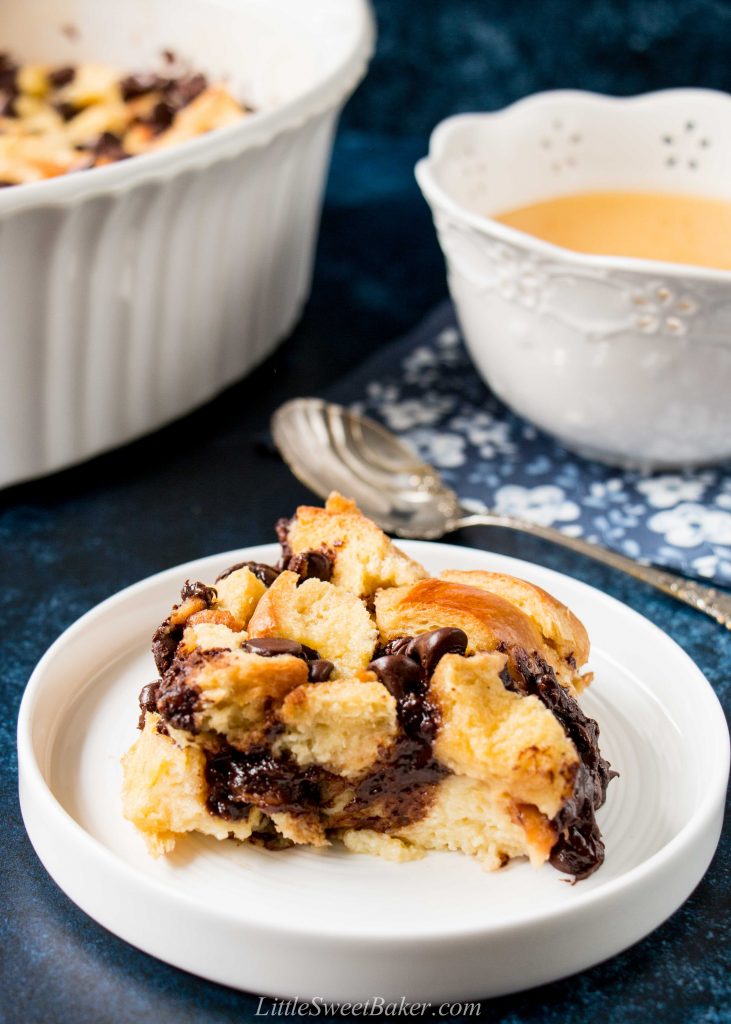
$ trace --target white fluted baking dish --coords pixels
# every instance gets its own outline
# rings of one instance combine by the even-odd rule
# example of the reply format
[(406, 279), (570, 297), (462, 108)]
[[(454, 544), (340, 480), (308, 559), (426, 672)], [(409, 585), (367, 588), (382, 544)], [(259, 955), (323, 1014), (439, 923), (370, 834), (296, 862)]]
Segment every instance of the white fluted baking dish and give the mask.
[(603, 190), (671, 192), (731, 199), (731, 97), (709, 90), (681, 89), (621, 99), (573, 91), (557, 91), (532, 96), (494, 114), (459, 115), (442, 122), (432, 134), (429, 155), (417, 165), (417, 180), (431, 207), (448, 268), (449, 282), (467, 344), (479, 371), (506, 404), (580, 453), (624, 466), (667, 467), (711, 463), (731, 456), (731, 272), (655, 261), (574, 253), (499, 223), (491, 215), (544, 199), (571, 193)]
[(363, 75), (373, 46), (373, 25), (367, 0), (5, 0), (0, 6), (0, 42), (19, 59), (66, 64), (90, 59), (133, 71), (159, 67), (161, 51), (168, 48), (216, 81), (225, 78), (232, 92), (257, 110), (256, 116), (171, 149), (60, 178), (0, 190), (0, 486), (26, 479), (80, 460), (142, 434), (199, 405), (260, 362), (292, 327), (308, 294), (322, 193), (336, 119), (345, 101)]

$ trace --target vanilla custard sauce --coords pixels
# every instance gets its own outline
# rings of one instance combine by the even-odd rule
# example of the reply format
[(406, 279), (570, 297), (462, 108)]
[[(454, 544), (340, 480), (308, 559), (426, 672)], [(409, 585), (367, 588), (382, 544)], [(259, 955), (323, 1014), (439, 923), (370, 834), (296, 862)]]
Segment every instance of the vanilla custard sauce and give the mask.
[(494, 216), (496, 221), (562, 247), (584, 253), (631, 257), (731, 270), (731, 201), (692, 196), (649, 192), (622, 192), (609, 191), (572, 194), (520, 207)]

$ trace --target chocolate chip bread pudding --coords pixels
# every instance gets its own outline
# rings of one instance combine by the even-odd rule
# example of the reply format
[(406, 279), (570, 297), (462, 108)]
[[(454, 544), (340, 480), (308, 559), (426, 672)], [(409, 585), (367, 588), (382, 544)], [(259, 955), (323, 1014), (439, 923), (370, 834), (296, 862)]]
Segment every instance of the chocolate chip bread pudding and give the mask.
[(117, 162), (133, 156), (164, 149), (241, 120), (250, 112), (233, 97), (224, 83), (210, 83), (204, 75), (183, 66), (169, 53), (164, 71), (127, 74), (104, 64), (90, 63), (59, 66), (18, 62), (8, 53), (0, 52), (0, 187), (23, 184)]
[(304, 507), (276, 526), (283, 554), (277, 567), (249, 562), (231, 566), (212, 584), (186, 582), (179, 602), (153, 635), (153, 653), (159, 676), (141, 690), (140, 736), (124, 758), (123, 813), (145, 835), (151, 854), (167, 853), (184, 833), (193, 831), (278, 848), (302, 843), (322, 847), (339, 840), (347, 849), (400, 861), (422, 856), (428, 849), (470, 853), (491, 870), (520, 855), (583, 879), (601, 866), (605, 850), (595, 817), (613, 774), (598, 748), (598, 725), (583, 714), (577, 699), (592, 677), (582, 670), (590, 653), (587, 633), (577, 618), (551, 595), (524, 580), (490, 572), (445, 572), (435, 578), (401, 551), (348, 500), (334, 493), (323, 508)]

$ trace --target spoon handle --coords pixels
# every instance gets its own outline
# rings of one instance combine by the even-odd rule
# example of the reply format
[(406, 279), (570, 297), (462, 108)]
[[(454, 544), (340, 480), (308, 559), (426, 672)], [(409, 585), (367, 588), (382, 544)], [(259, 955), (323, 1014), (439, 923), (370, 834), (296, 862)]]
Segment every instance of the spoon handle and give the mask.
[(482, 514), (468, 515), (449, 525), (451, 529), (476, 525), (499, 526), (546, 539), (573, 551), (624, 572), (704, 613), (731, 631), (731, 594), (652, 566), (643, 565), (625, 556), (582, 539), (568, 536), (557, 530), (524, 520), (489, 512)]

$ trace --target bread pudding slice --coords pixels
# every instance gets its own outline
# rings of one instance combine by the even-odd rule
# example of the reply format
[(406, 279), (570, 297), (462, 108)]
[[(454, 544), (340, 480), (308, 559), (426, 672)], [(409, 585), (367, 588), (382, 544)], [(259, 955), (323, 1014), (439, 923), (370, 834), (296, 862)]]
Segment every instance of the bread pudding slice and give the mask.
[(598, 725), (583, 714), (576, 697), (592, 678), (584, 669), (590, 651), (586, 630), (569, 609), (535, 585), (500, 573), (452, 571), (432, 579), (348, 500), (332, 494), (324, 509), (302, 507), (277, 525), (283, 555), (276, 567), (248, 562), (232, 566), (212, 584), (186, 582), (180, 600), (152, 637), (158, 677), (141, 690), (140, 736), (124, 758), (123, 812), (145, 836), (152, 854), (169, 852), (178, 837), (190, 831), (278, 848), (306, 844), (322, 847), (339, 841), (348, 850), (405, 861), (434, 850), (462, 851), (492, 870), (519, 856), (583, 879), (602, 864), (605, 849), (595, 818), (613, 774), (598, 748)]

